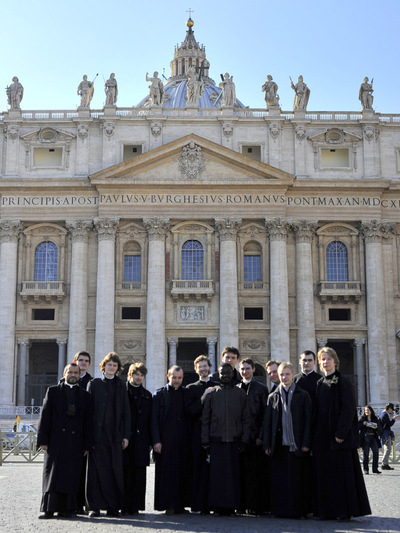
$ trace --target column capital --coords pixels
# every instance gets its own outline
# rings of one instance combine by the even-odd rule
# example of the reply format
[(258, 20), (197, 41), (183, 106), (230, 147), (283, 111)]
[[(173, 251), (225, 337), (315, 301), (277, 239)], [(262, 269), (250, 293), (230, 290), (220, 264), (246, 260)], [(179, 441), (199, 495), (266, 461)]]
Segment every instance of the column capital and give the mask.
[(266, 218), (265, 221), (265, 226), (269, 234), (270, 240), (286, 240), (289, 231), (291, 226), (291, 220), (281, 217), (271, 218), (272, 219)]
[(68, 340), (67, 338), (63, 339), (57, 339), (56, 342), (59, 346), (62, 346), (67, 344)]
[(22, 229), (22, 225), (19, 220), (0, 220), (0, 244), (7, 242), (12, 243), (17, 243), (19, 235)]
[(95, 218), (93, 221), (96, 229), (98, 233), (98, 240), (114, 240), (117, 230), (118, 232), (119, 221), (119, 217), (106, 217), (102, 218)]
[(238, 217), (223, 217), (219, 218), (215, 218), (215, 225), (219, 233), (220, 239), (221, 241), (226, 240), (236, 240), (236, 237), (242, 223), (242, 218)]
[(218, 339), (218, 337), (207, 337), (206, 340), (207, 344), (210, 345), (215, 345), (217, 343)]
[(387, 241), (390, 239), (391, 235), (396, 233), (396, 224), (386, 221), (370, 220), (372, 221), (362, 221), (360, 227), (366, 243), (379, 243)]
[(296, 236), (296, 242), (302, 242), (311, 243), (313, 239), (315, 231), (317, 227), (317, 220), (307, 220), (301, 219), (303, 220), (295, 220), (291, 224)]
[(23, 339), (19, 338), (18, 340), (17, 338), (17, 344), (19, 345), (27, 348), (30, 347), (31, 343), (31, 340), (29, 339)]
[(146, 230), (148, 232), (149, 240), (163, 240), (169, 228), (170, 219), (163, 217), (143, 217), (143, 223)]
[(66, 228), (70, 234), (73, 242), (81, 242), (88, 243), (89, 236), (88, 235), (93, 226), (93, 222), (90, 220), (66, 220)]
[(178, 346), (178, 338), (172, 337), (168, 337), (167, 340), (168, 344), (171, 346)]
[(327, 342), (327, 338), (318, 338), (316, 339), (317, 343), (318, 349), (319, 350), (326, 346)]
[(354, 339), (354, 346), (361, 346), (365, 344), (366, 343), (366, 339), (364, 338), (356, 338), (358, 339)]

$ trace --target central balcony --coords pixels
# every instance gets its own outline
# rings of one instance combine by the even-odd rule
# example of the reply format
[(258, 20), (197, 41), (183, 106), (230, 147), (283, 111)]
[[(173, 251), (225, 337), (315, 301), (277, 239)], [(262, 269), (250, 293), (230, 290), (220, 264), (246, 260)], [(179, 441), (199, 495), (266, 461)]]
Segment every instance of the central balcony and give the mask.
[(171, 294), (174, 300), (182, 299), (186, 301), (190, 299), (211, 301), (214, 294), (214, 282), (211, 280), (172, 280), (171, 290)]
[(25, 301), (32, 300), (36, 302), (42, 300), (49, 302), (53, 300), (62, 301), (65, 296), (64, 281), (23, 281), (20, 294), (24, 302)]
[(320, 284), (319, 294), (322, 304), (329, 300), (329, 301), (334, 302), (339, 301), (348, 302), (350, 301), (359, 302), (362, 296), (361, 286), (361, 282), (357, 281), (342, 281), (338, 282), (326, 281), (321, 281)]

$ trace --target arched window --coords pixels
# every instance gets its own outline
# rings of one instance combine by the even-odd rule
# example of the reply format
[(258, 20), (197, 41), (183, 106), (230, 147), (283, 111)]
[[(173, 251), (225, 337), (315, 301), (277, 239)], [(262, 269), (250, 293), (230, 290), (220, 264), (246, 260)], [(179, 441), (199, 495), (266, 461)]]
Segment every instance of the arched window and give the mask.
[(181, 280), (204, 280), (204, 252), (202, 244), (196, 240), (188, 240), (182, 245), (181, 260)]
[(248, 243), (244, 249), (244, 282), (257, 282), (262, 281), (261, 268), (261, 251), (259, 245), (255, 243)]
[(57, 273), (58, 251), (57, 247), (53, 242), (46, 241), (38, 245), (35, 252), (34, 280), (37, 281), (57, 281)]
[(348, 252), (346, 246), (342, 242), (338, 241), (333, 241), (327, 246), (326, 251), (326, 261), (327, 277), (327, 281), (337, 282), (344, 281), (348, 281)]
[(124, 270), (123, 281), (128, 283), (135, 282), (141, 282), (141, 250), (139, 244), (130, 242), (126, 245), (124, 249)]

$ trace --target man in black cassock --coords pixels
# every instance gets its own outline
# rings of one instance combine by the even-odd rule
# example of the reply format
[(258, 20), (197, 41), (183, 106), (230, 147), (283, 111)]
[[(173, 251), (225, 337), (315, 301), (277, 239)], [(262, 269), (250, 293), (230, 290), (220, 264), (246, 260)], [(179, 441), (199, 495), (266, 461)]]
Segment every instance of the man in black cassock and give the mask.
[(316, 392), (317, 386), (317, 382), (323, 377), (315, 371), (316, 356), (314, 352), (310, 350), (305, 350), (300, 356), (299, 360), (299, 364), (301, 368), (301, 372), (295, 375), (293, 381), (302, 389), (307, 391), (311, 399), (313, 411), (313, 413), (315, 412)]
[(44, 452), (43, 485), (43, 493), (41, 505), (42, 514), (38, 518), (45, 519), (53, 518), (55, 511), (58, 517), (73, 518), (77, 507), (77, 495), (84, 456), (92, 445), (93, 434), (92, 427), (92, 404), (90, 395), (78, 386), (80, 370), (77, 364), (73, 363), (66, 366), (64, 373), (65, 382), (49, 388), (46, 395), (38, 427), (37, 444)]
[(254, 379), (255, 365), (253, 359), (247, 358), (240, 361), (239, 366), (239, 371), (242, 378), (242, 382), (236, 386), (240, 388), (247, 394), (247, 405), (250, 422), (250, 439), (245, 451), (240, 458), (242, 497), (241, 510), (251, 515), (258, 515), (263, 513), (269, 511), (269, 485), (270, 469), (269, 461), (262, 447), (263, 441), (263, 424), (268, 398), (268, 388), (263, 384)]
[(153, 398), (152, 427), (152, 436), (154, 456), (156, 465), (155, 474), (155, 485), (154, 508), (160, 511), (165, 510), (166, 514), (170, 515), (184, 512), (185, 506), (189, 505), (190, 483), (188, 468), (189, 434), (189, 422), (185, 412), (185, 398), (187, 390), (182, 386), (183, 376), (183, 371), (181, 367), (174, 365), (167, 372), (168, 384), (154, 393)]
[(202, 445), (210, 452), (210, 475), (209, 480), (208, 503), (209, 508), (219, 515), (230, 515), (240, 508), (241, 502), (239, 452), (249, 442), (250, 424), (247, 408), (247, 397), (243, 390), (233, 385), (232, 381), (233, 373), (232, 365), (225, 363), (219, 369), (220, 385), (216, 386), (214, 391), (205, 397), (202, 419)]
[(208, 487), (209, 465), (206, 460), (206, 455), (201, 443), (201, 420), (204, 402), (206, 395), (213, 391), (217, 383), (210, 378), (211, 362), (209, 358), (205, 355), (200, 355), (194, 361), (194, 368), (199, 377), (199, 380), (187, 386), (187, 413), (191, 420), (190, 437), (192, 483), (191, 508), (192, 512), (199, 512), (206, 513), (208, 509), (207, 503)]

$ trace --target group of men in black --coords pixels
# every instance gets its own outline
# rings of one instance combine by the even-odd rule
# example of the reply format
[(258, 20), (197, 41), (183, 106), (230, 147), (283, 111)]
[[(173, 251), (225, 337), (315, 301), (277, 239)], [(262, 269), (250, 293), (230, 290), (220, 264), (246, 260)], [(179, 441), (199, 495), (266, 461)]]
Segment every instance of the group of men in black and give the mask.
[[(130, 366), (126, 385), (117, 376), (122, 364), (116, 352), (109, 353), (100, 364), (103, 377), (94, 379), (86, 372), (91, 358), (87, 352), (78, 352), (73, 363), (65, 367), (64, 378), (57, 386), (48, 388), (38, 429), (38, 446), (45, 450), (41, 518), (65, 517), (72, 518), (81, 513), (87, 513), (92, 518), (100, 516), (100, 511), (105, 510), (108, 516), (134, 515), (145, 508), (146, 472), (152, 447), (155, 467), (154, 508), (169, 515), (187, 512), (220, 515), (248, 514), (257, 515), (271, 513), (276, 516), (305, 517), (316, 510), (310, 495), (313, 490), (311, 454), (311, 422), (315, 414), (317, 383), (322, 377), (314, 371), (315, 353), (306, 350), (300, 357), (301, 373), (295, 376), (291, 363), (268, 362), (266, 368), (272, 384), (271, 395), (266, 385), (254, 379), (255, 365), (251, 358), (240, 359), (239, 351), (234, 347), (226, 347), (222, 353), (222, 363), (217, 372), (211, 375), (211, 362), (205, 354), (196, 358), (193, 365), (200, 380), (183, 387), (183, 369), (175, 364), (167, 372), (168, 383), (152, 395), (142, 385), (148, 370), (142, 362)], [(369, 505), (364, 486), (361, 497), (367, 504), (345, 514), (344, 518), (368, 513)]]

